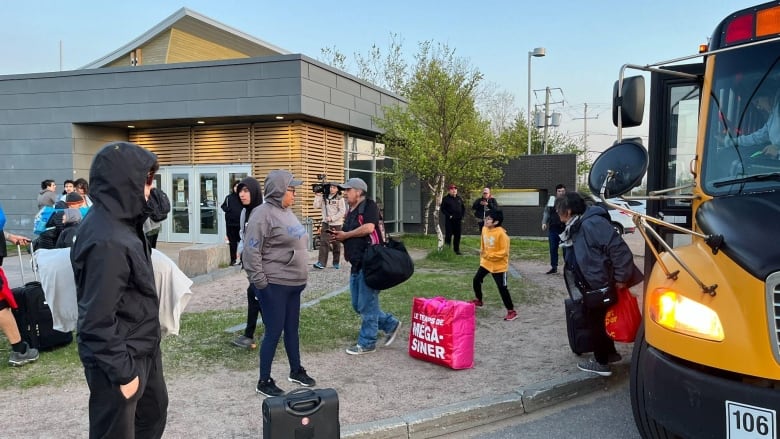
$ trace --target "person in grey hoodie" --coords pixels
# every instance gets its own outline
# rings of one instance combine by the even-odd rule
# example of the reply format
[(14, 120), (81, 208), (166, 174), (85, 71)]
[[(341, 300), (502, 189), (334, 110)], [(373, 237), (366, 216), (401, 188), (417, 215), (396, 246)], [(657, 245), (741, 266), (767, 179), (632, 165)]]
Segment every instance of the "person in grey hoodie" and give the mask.
[(268, 396), (279, 396), (284, 394), (271, 377), (271, 367), (280, 337), (284, 332), (284, 343), (290, 367), (289, 381), (307, 387), (315, 386), (315, 382), (301, 365), (299, 346), (300, 297), (308, 279), (308, 233), (290, 208), (294, 204), (296, 187), (302, 184), (301, 180), (295, 180), (290, 172), (283, 170), (270, 171), (264, 182), (265, 202), (252, 210), (245, 228), (242, 261), (250, 283), (255, 287), (257, 298), (262, 308), (265, 332), (260, 348), (260, 374), (256, 392)]

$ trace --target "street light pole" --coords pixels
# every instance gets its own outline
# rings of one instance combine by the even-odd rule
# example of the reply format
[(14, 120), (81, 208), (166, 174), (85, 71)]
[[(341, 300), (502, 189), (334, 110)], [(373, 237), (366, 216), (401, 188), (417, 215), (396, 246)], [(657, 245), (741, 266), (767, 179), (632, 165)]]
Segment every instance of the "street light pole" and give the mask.
[(542, 57), (546, 55), (546, 49), (542, 47), (538, 47), (528, 52), (528, 76), (527, 99), (527, 154), (530, 155), (531, 153), (531, 91), (532, 93), (531, 84), (531, 57)]

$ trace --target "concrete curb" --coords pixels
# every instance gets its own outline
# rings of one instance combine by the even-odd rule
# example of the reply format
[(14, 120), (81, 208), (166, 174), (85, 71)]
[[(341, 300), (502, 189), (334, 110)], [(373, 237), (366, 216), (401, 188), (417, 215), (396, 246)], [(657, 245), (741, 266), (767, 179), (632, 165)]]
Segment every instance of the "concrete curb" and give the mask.
[(340, 437), (351, 439), (365, 438), (380, 439), (400, 438), (411, 439), (440, 437), (531, 413), (618, 384), (628, 376), (628, 364), (613, 365), (613, 375), (607, 378), (584, 372), (580, 372), (520, 388), (507, 394), (489, 396), (420, 411), (401, 416), (365, 423), (349, 425), (342, 429)]

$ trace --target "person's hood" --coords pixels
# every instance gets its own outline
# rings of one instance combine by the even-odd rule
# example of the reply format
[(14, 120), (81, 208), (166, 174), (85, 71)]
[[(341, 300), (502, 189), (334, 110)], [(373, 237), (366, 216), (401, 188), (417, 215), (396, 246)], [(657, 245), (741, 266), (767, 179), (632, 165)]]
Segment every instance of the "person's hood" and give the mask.
[(113, 216), (123, 221), (134, 222), (143, 222), (148, 214), (147, 201), (144, 194), (144, 189), (149, 172), (158, 159), (155, 154), (135, 144), (127, 142), (113, 142), (105, 145), (95, 156), (90, 168), (90, 191), (89, 195), (95, 207), (107, 210)]
[(282, 200), (287, 190), (288, 186), (297, 186), (303, 183), (299, 180), (295, 180), (291, 172), (284, 170), (274, 170), (269, 173), (265, 180), (264, 186), (266, 195), (265, 200), (274, 206), (282, 207)]
[(591, 217), (600, 216), (604, 217), (607, 221), (611, 221), (609, 213), (603, 207), (596, 205), (587, 207), (585, 212), (581, 215), (581, 222)]
[(236, 189), (237, 191), (235, 194), (238, 199), (238, 193), (245, 187), (250, 191), (250, 204), (244, 207), (246, 210), (246, 218), (248, 219), (252, 210), (263, 203), (263, 196), (260, 184), (254, 177), (246, 177), (241, 180)]

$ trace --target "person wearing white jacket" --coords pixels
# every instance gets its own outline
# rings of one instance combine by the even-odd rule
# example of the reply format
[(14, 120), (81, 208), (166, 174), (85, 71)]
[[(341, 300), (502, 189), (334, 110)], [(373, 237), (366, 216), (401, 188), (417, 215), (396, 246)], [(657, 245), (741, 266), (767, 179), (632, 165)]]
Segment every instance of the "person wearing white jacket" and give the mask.
[(318, 262), (314, 264), (314, 268), (323, 269), (327, 266), (328, 253), (332, 249), (333, 256), (332, 265), (334, 269), (340, 269), (341, 247), (341, 243), (337, 241), (330, 242), (328, 232), (341, 230), (346, 212), (346, 204), (336, 184), (329, 184), (328, 193), (315, 194), (315, 198), (313, 204), (314, 208), (320, 208), (322, 212), (322, 222), (320, 230), (320, 236)]

